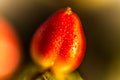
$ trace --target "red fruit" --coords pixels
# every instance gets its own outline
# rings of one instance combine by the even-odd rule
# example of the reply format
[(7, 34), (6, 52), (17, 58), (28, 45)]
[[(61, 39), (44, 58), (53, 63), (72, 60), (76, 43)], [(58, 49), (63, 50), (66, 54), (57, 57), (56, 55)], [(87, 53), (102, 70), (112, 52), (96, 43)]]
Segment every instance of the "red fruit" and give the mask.
[(71, 8), (66, 8), (68, 9), (62, 9), (57, 12), (51, 17), (42, 25), (38, 29), (33, 38), (31, 46), (31, 54), (35, 62), (43, 68), (46, 69), (51, 69), (53, 72), (58, 73), (68, 73), (76, 69), (80, 64), (83, 58), (85, 49), (85, 38), (81, 23), (78, 16), (73, 12), (72, 13)]
[(17, 68), (20, 60), (20, 48), (19, 43), (17, 37), (10, 24), (1, 17), (0, 18), (0, 80), (3, 80), (9, 77), (14, 73)]

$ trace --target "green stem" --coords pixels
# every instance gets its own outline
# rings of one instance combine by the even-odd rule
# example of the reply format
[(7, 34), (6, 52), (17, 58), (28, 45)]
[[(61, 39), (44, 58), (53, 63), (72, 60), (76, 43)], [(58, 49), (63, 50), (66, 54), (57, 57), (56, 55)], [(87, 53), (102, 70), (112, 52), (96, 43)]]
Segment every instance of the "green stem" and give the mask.
[[(63, 79), (60, 79), (56, 76), (55, 77), (55, 73), (54, 75), (51, 70), (41, 71), (39, 67), (40, 66), (38, 66), (34, 64), (30, 64), (28, 65), (21, 70), (19, 70), (21, 71), (9, 80), (83, 80), (79, 73), (80, 72), (75, 71), (71, 73), (67, 74), (64, 75)], [(60, 76), (62, 75), (59, 75), (60, 78), (62, 78)]]
[(33, 76), (32, 74), (31, 80), (48, 80), (46, 76), (45, 77), (45, 73), (36, 72)]
[(33, 75), (32, 76), (31, 80), (54, 80), (54, 77), (50, 71), (51, 70), (47, 70), (43, 72), (37, 72)]

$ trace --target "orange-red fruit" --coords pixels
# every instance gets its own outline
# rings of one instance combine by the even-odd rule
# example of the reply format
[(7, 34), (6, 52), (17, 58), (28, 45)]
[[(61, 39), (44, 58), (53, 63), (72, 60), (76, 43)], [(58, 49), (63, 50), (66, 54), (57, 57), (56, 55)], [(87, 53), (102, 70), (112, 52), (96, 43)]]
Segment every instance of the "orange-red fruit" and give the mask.
[(66, 8), (68, 9), (62, 9), (58, 11), (52, 16), (42, 25), (38, 29), (34, 35), (31, 46), (31, 54), (35, 62), (41, 66), (42, 68), (47, 69), (51, 69), (53, 72), (58, 73), (68, 73), (76, 69), (80, 64), (83, 58), (85, 49), (85, 38), (81, 23), (80, 19), (79, 18), (75, 13), (71, 11), (71, 8)]
[(10, 24), (5, 20), (1, 17), (0, 18), (0, 80), (4, 80), (9, 77), (14, 73), (18, 66), (20, 59), (20, 48), (19, 43), (17, 37)]

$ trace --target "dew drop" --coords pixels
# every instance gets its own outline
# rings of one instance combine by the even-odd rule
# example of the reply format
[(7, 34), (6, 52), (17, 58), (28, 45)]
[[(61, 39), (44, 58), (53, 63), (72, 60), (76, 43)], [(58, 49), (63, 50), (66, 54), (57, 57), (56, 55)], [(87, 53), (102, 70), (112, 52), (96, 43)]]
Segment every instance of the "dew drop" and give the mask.
[(77, 38), (77, 35), (74, 35), (74, 38)]
[(54, 65), (54, 61), (53, 62), (52, 60), (51, 65)]
[(66, 33), (69, 34), (69, 32)]
[(65, 26), (66, 29), (68, 26)]
[(66, 32), (65, 28), (63, 31)]
[(59, 30), (62, 31), (62, 29)]
[(63, 25), (64, 23), (65, 22), (60, 23)]

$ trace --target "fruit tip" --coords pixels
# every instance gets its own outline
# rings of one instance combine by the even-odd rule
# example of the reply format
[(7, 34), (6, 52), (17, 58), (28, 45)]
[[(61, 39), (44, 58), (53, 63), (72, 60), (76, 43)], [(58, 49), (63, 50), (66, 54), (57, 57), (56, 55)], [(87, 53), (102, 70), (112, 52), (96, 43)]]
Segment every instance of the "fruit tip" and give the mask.
[(72, 13), (72, 11), (71, 7), (68, 6), (66, 9), (66, 12), (68, 15)]

